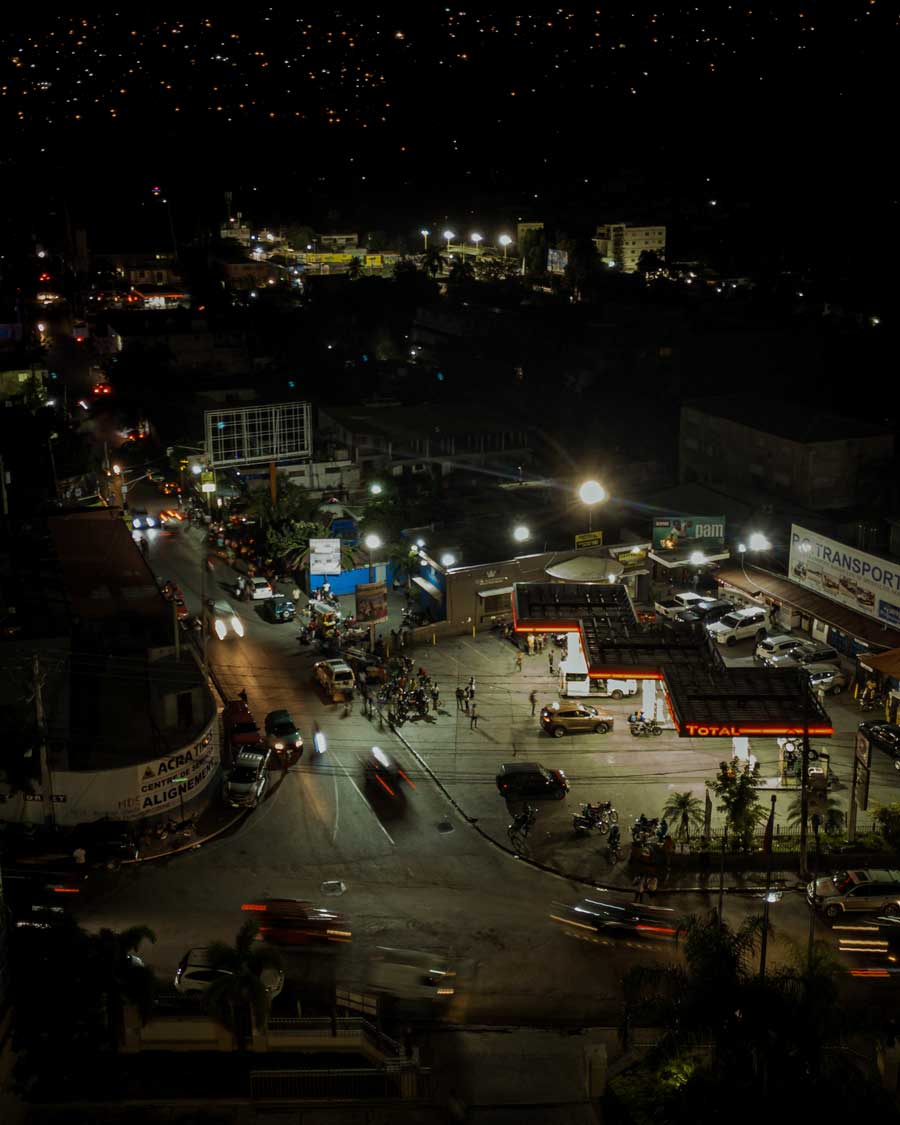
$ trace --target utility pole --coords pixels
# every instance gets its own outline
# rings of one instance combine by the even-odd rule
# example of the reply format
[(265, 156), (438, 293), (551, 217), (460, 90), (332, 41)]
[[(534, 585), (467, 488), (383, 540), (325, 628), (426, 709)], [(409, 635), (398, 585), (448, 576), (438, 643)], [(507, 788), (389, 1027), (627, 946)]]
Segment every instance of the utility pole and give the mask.
[(810, 694), (811, 690), (808, 684), (803, 684), (803, 731), (801, 765), (800, 852), (800, 870), (803, 878), (808, 878), (809, 874), (808, 863), (808, 831), (809, 803), (808, 775), (810, 754), (809, 735), (809, 706), (811, 698)]
[(36, 726), (39, 743), (39, 756), (44, 814), (44, 822), (47, 827), (54, 827), (55, 819), (53, 802), (52, 781), (48, 757), (45, 716), (42, 693), (43, 681), (39, 655), (33, 654), (33, 688)]

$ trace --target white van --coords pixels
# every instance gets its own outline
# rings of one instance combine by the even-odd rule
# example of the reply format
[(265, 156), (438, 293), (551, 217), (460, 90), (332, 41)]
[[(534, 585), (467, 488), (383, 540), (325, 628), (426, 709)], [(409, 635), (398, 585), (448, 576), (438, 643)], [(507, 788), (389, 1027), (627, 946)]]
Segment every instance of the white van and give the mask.
[(456, 972), (452, 971), (446, 958), (439, 954), (417, 951), (377, 947), (369, 961), (367, 987), (374, 992), (384, 992), (399, 998), (412, 1000), (421, 999), (445, 1001), (455, 993), (455, 980)]
[(708, 635), (718, 643), (730, 646), (743, 639), (754, 638), (758, 641), (763, 639), (769, 626), (769, 615), (767, 609), (758, 606), (739, 609), (727, 614), (718, 621), (707, 626)]
[(581, 697), (612, 698), (617, 700), (638, 694), (637, 680), (610, 679), (590, 678), (586, 672), (571, 672), (560, 670), (560, 695), (567, 697)]

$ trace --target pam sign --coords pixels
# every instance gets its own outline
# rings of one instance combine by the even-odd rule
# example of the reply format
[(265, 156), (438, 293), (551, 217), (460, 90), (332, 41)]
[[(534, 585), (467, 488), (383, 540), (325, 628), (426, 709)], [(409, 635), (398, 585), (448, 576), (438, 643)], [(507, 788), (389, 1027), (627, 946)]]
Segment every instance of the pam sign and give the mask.
[(789, 564), (791, 580), (825, 597), (900, 629), (900, 568), (895, 563), (855, 549), (797, 525), (792, 525)]
[(667, 516), (654, 518), (653, 525), (653, 549), (675, 550), (686, 540), (724, 540), (725, 532), (725, 516)]

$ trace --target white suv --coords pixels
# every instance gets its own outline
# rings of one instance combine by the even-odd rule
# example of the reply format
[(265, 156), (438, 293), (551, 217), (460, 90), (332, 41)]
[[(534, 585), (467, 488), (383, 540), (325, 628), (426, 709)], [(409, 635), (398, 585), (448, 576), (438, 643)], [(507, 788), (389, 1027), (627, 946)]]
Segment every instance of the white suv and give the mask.
[(747, 607), (733, 611), (707, 627), (708, 635), (718, 643), (731, 646), (740, 640), (751, 637), (762, 640), (769, 625), (768, 611), (760, 607)]
[(763, 639), (757, 644), (753, 658), (758, 661), (765, 661), (770, 658), (782, 655), (799, 647), (803, 644), (803, 639), (785, 634), (780, 634)]

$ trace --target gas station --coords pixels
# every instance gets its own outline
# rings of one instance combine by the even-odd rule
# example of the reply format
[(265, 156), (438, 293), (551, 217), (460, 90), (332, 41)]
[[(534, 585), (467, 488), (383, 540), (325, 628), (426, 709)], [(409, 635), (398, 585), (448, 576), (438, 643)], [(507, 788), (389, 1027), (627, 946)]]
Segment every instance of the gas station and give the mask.
[(533, 582), (515, 584), (513, 595), (513, 626), (516, 633), (566, 633), (567, 654), (561, 669), (584, 669), (591, 679), (636, 680), (640, 686), (642, 708), (646, 716), (688, 738), (731, 738), (734, 756), (749, 762), (749, 737), (827, 737), (833, 734), (833, 725), (801, 669), (727, 668), (715, 645), (700, 625), (677, 625), (669, 622), (643, 623), (638, 619), (626, 587), (620, 583)]

